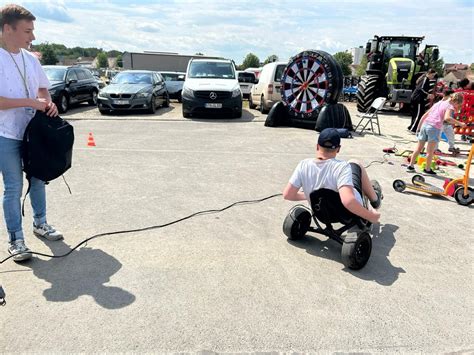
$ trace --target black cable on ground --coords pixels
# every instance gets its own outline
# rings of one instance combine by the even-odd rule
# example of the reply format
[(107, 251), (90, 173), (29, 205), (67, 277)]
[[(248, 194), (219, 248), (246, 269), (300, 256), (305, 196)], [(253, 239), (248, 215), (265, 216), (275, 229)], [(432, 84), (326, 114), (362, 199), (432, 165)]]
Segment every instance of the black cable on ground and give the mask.
[[(162, 228), (184, 221), (198, 215), (207, 214), (217, 213), (222, 212), (233, 207), (237, 205), (246, 204), (259, 203), (272, 198), (283, 195), (279, 193), (260, 199), (239, 201), (231, 204), (221, 209), (215, 209), (200, 211), (174, 221), (159, 225), (152, 226), (134, 229), (111, 232), (97, 234), (90, 237), (84, 240), (78, 244), (66, 253), (62, 255), (54, 255), (46, 254), (38, 252), (31, 251), (30, 254), (42, 256), (50, 258), (61, 258), (67, 256), (82, 245), (93, 239), (106, 236), (139, 232)], [(6, 258), (0, 261), (1, 265), (15, 255), (11, 255)], [(0, 293), (0, 302), (1, 300), (1, 291)]]

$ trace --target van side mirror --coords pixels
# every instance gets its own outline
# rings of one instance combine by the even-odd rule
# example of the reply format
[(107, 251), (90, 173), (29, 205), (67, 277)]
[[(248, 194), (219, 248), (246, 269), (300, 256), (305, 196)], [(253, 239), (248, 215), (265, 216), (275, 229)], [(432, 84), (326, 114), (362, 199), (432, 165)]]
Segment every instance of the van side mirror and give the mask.
[(369, 54), (371, 50), (371, 41), (370, 41), (368, 42), (367, 42), (365, 50), (365, 54)]
[(183, 75), (179, 75), (178, 77), (178, 81), (185, 81), (185, 76)]

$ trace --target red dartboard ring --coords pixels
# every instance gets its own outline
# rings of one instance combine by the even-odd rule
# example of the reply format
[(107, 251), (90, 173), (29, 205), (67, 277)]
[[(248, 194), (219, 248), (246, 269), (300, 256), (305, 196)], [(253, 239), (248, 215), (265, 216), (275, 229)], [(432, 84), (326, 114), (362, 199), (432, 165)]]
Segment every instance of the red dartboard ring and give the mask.
[(337, 64), (330, 54), (323, 51), (304, 51), (291, 58), (281, 78), (281, 95), (284, 103), (293, 115), (303, 118), (307, 118), (313, 116), (325, 103), (336, 103), (342, 89), (343, 80), (342, 73)]

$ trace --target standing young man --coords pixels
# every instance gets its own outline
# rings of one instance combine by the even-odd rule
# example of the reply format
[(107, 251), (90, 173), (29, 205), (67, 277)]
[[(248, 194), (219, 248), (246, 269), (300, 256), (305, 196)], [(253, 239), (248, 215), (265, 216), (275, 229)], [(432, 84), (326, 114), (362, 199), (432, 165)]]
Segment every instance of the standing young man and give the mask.
[[(50, 84), (37, 58), (27, 50), (35, 38), (33, 33), (35, 17), (31, 12), (20, 6), (12, 4), (3, 6), (0, 10), (0, 108), (0, 171), (2, 175), (4, 184), (3, 203), (3, 212), (9, 236), (9, 245), (8, 250), (16, 262), (31, 258), (31, 254), (24, 241), (24, 236), (22, 228), (21, 203), (23, 180), (21, 153), (22, 140), (27, 125), (37, 110), (43, 111), (52, 118), (58, 114), (57, 107), (51, 100), (48, 90)], [(46, 222), (46, 206), (45, 183), (33, 177), (31, 181), (30, 199), (34, 214), (33, 231), (35, 235), (43, 237), (49, 240), (57, 240), (62, 239), (63, 235)]]

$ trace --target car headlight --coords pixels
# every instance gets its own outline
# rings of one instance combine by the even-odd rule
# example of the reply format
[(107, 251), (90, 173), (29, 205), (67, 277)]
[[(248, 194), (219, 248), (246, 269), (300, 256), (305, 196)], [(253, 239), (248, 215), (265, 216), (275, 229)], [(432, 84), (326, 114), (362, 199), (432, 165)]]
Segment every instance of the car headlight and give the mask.
[(99, 98), (106, 99), (108, 96), (108, 94), (103, 92), (99, 92), (98, 97)]
[(194, 97), (194, 91), (191, 89), (187, 87), (184, 87), (182, 90), (182, 96), (187, 96)]
[(235, 88), (232, 92), (232, 97), (234, 98), (242, 95), (240, 87)]
[(147, 98), (152, 94), (148, 92), (139, 92), (141, 93), (137, 93), (136, 96), (138, 98)]
[(57, 91), (57, 89), (52, 89), (50, 90), (49, 91), (49, 92), (52, 97), (53, 94), (54, 96)]

